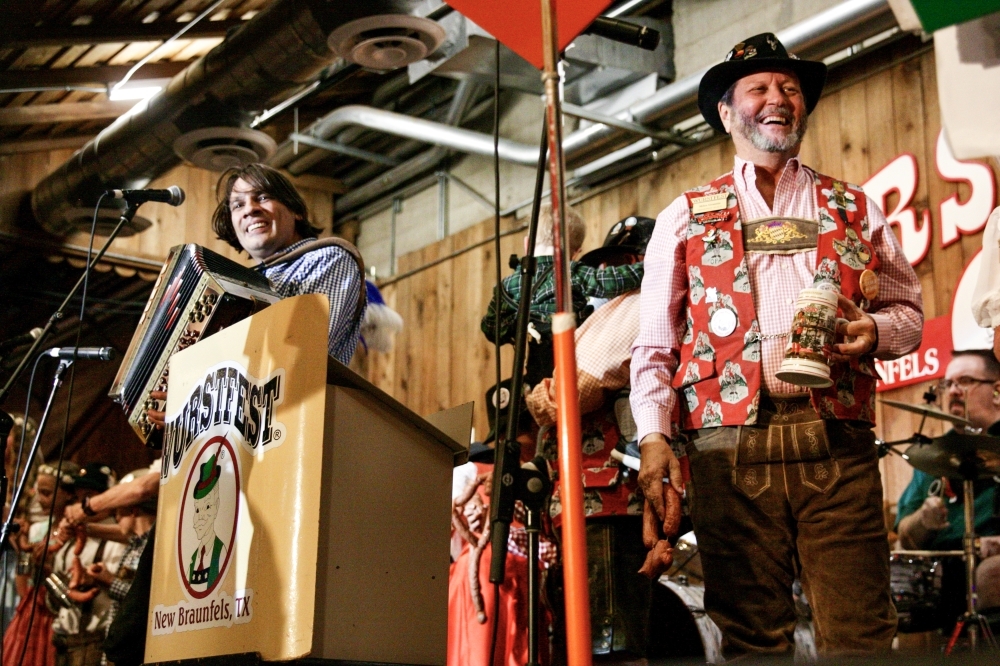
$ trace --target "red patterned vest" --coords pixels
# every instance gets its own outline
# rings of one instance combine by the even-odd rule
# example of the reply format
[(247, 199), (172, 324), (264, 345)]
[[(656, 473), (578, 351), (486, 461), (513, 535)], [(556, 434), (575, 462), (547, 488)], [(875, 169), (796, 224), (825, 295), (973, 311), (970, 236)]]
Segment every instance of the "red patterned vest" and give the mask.
[[(682, 429), (756, 424), (762, 374), (760, 333), (745, 256), (743, 226), (731, 172), (705, 187), (685, 192), (691, 212), (687, 231), (686, 258), (688, 274), (687, 326), (673, 385), (680, 393)], [(866, 269), (877, 272), (879, 261), (871, 245), (866, 198), (860, 188), (817, 174), (815, 185), (818, 208), (817, 267), (813, 285), (832, 284), (856, 304), (864, 299), (859, 287), (859, 275)], [(853, 419), (874, 423), (875, 374), (873, 358), (865, 355), (848, 363), (834, 363), (831, 370), (832, 387), (811, 390), (813, 405), (822, 418)], [(711, 317), (721, 308), (728, 308), (736, 315), (736, 328), (730, 335), (720, 336), (710, 326)], [(695, 202), (703, 196), (728, 192), (725, 208), (695, 213)], [(788, 317), (790, 330), (793, 312), (790, 307)]]

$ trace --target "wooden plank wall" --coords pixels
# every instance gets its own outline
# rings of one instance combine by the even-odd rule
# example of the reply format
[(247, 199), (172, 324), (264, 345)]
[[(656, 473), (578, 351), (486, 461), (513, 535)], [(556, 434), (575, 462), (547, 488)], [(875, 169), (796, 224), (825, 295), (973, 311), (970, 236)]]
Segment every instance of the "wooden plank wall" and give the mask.
[[(927, 52), (826, 94), (812, 115), (802, 154), (805, 162), (819, 170), (860, 184), (901, 153), (912, 152), (919, 166), (919, 188), (913, 204), (919, 215), (929, 208), (935, 225), (930, 254), (917, 268), (924, 290), (925, 313), (928, 319), (949, 313), (952, 295), (963, 268), (981, 246), (981, 234), (967, 236), (947, 248), (941, 248), (938, 230), (938, 204), (952, 195), (968, 196), (967, 186), (941, 181), (935, 170), (934, 152), (940, 124), (933, 52)], [(390, 355), (373, 355), (358, 366), (373, 381), (422, 415), (471, 400), (476, 400), (475, 425), (479, 440), (488, 429), (483, 400), (486, 389), (494, 383), (493, 350), (479, 330), (479, 319), (485, 312), (493, 283), (494, 257), (491, 243), (462, 254), (382, 288), (388, 303), (402, 315), (406, 327)], [(733, 150), (730, 142), (712, 144), (689, 156), (577, 204), (589, 226), (585, 250), (598, 246), (612, 224), (631, 214), (654, 217), (685, 189), (704, 183), (732, 167)], [(489, 220), (427, 248), (400, 258), (400, 274), (490, 237), (493, 223)], [(879, 406), (879, 435), (890, 440), (910, 436), (920, 417)], [(886, 498), (894, 503), (910, 478), (911, 470), (900, 458), (891, 457), (883, 461)], [(926, 383), (881, 394), (888, 398), (918, 403)], [(520, 249), (522, 233), (504, 239), (501, 254), (504, 275), (510, 274), (505, 258)], [(923, 432), (934, 435), (944, 432), (943, 424), (931, 423)], [(509, 375), (511, 359), (503, 355), (504, 376)], [(506, 219), (508, 227), (518, 223)]]

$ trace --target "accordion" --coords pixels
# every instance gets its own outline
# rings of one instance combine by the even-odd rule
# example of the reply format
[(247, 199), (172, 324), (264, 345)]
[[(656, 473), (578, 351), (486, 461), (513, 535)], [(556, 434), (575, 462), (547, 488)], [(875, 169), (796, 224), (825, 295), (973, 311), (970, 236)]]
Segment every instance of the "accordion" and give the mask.
[(154, 448), (162, 446), (162, 430), (157, 430), (147, 419), (147, 409), (163, 410), (164, 405), (150, 397), (151, 391), (166, 391), (168, 371), (167, 364), (171, 355), (224, 328), (247, 317), (279, 300), (265, 276), (198, 245), (188, 244), (173, 247), (154, 285), (153, 290), (109, 393), (110, 397), (123, 406), (130, 424), (145, 444)]

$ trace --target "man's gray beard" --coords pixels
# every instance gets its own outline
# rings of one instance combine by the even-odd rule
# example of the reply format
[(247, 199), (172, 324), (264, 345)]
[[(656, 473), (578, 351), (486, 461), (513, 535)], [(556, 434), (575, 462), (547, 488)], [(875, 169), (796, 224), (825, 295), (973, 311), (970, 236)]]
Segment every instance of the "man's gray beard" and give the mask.
[(801, 119), (793, 125), (792, 130), (783, 140), (776, 140), (761, 133), (754, 118), (737, 110), (734, 114), (735, 123), (733, 129), (751, 141), (752, 145), (759, 150), (771, 153), (782, 153), (791, 150), (801, 142), (807, 129), (807, 116), (803, 115)]

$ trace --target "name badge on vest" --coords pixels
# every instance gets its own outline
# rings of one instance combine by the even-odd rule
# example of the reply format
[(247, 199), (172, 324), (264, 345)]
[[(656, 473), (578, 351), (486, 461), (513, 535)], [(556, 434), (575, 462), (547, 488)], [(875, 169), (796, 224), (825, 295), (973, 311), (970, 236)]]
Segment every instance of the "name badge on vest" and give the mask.
[(729, 192), (718, 192), (720, 193), (706, 195), (695, 199), (692, 204), (692, 214), (697, 215), (705, 213), (723, 210), (728, 208), (728, 204)]

